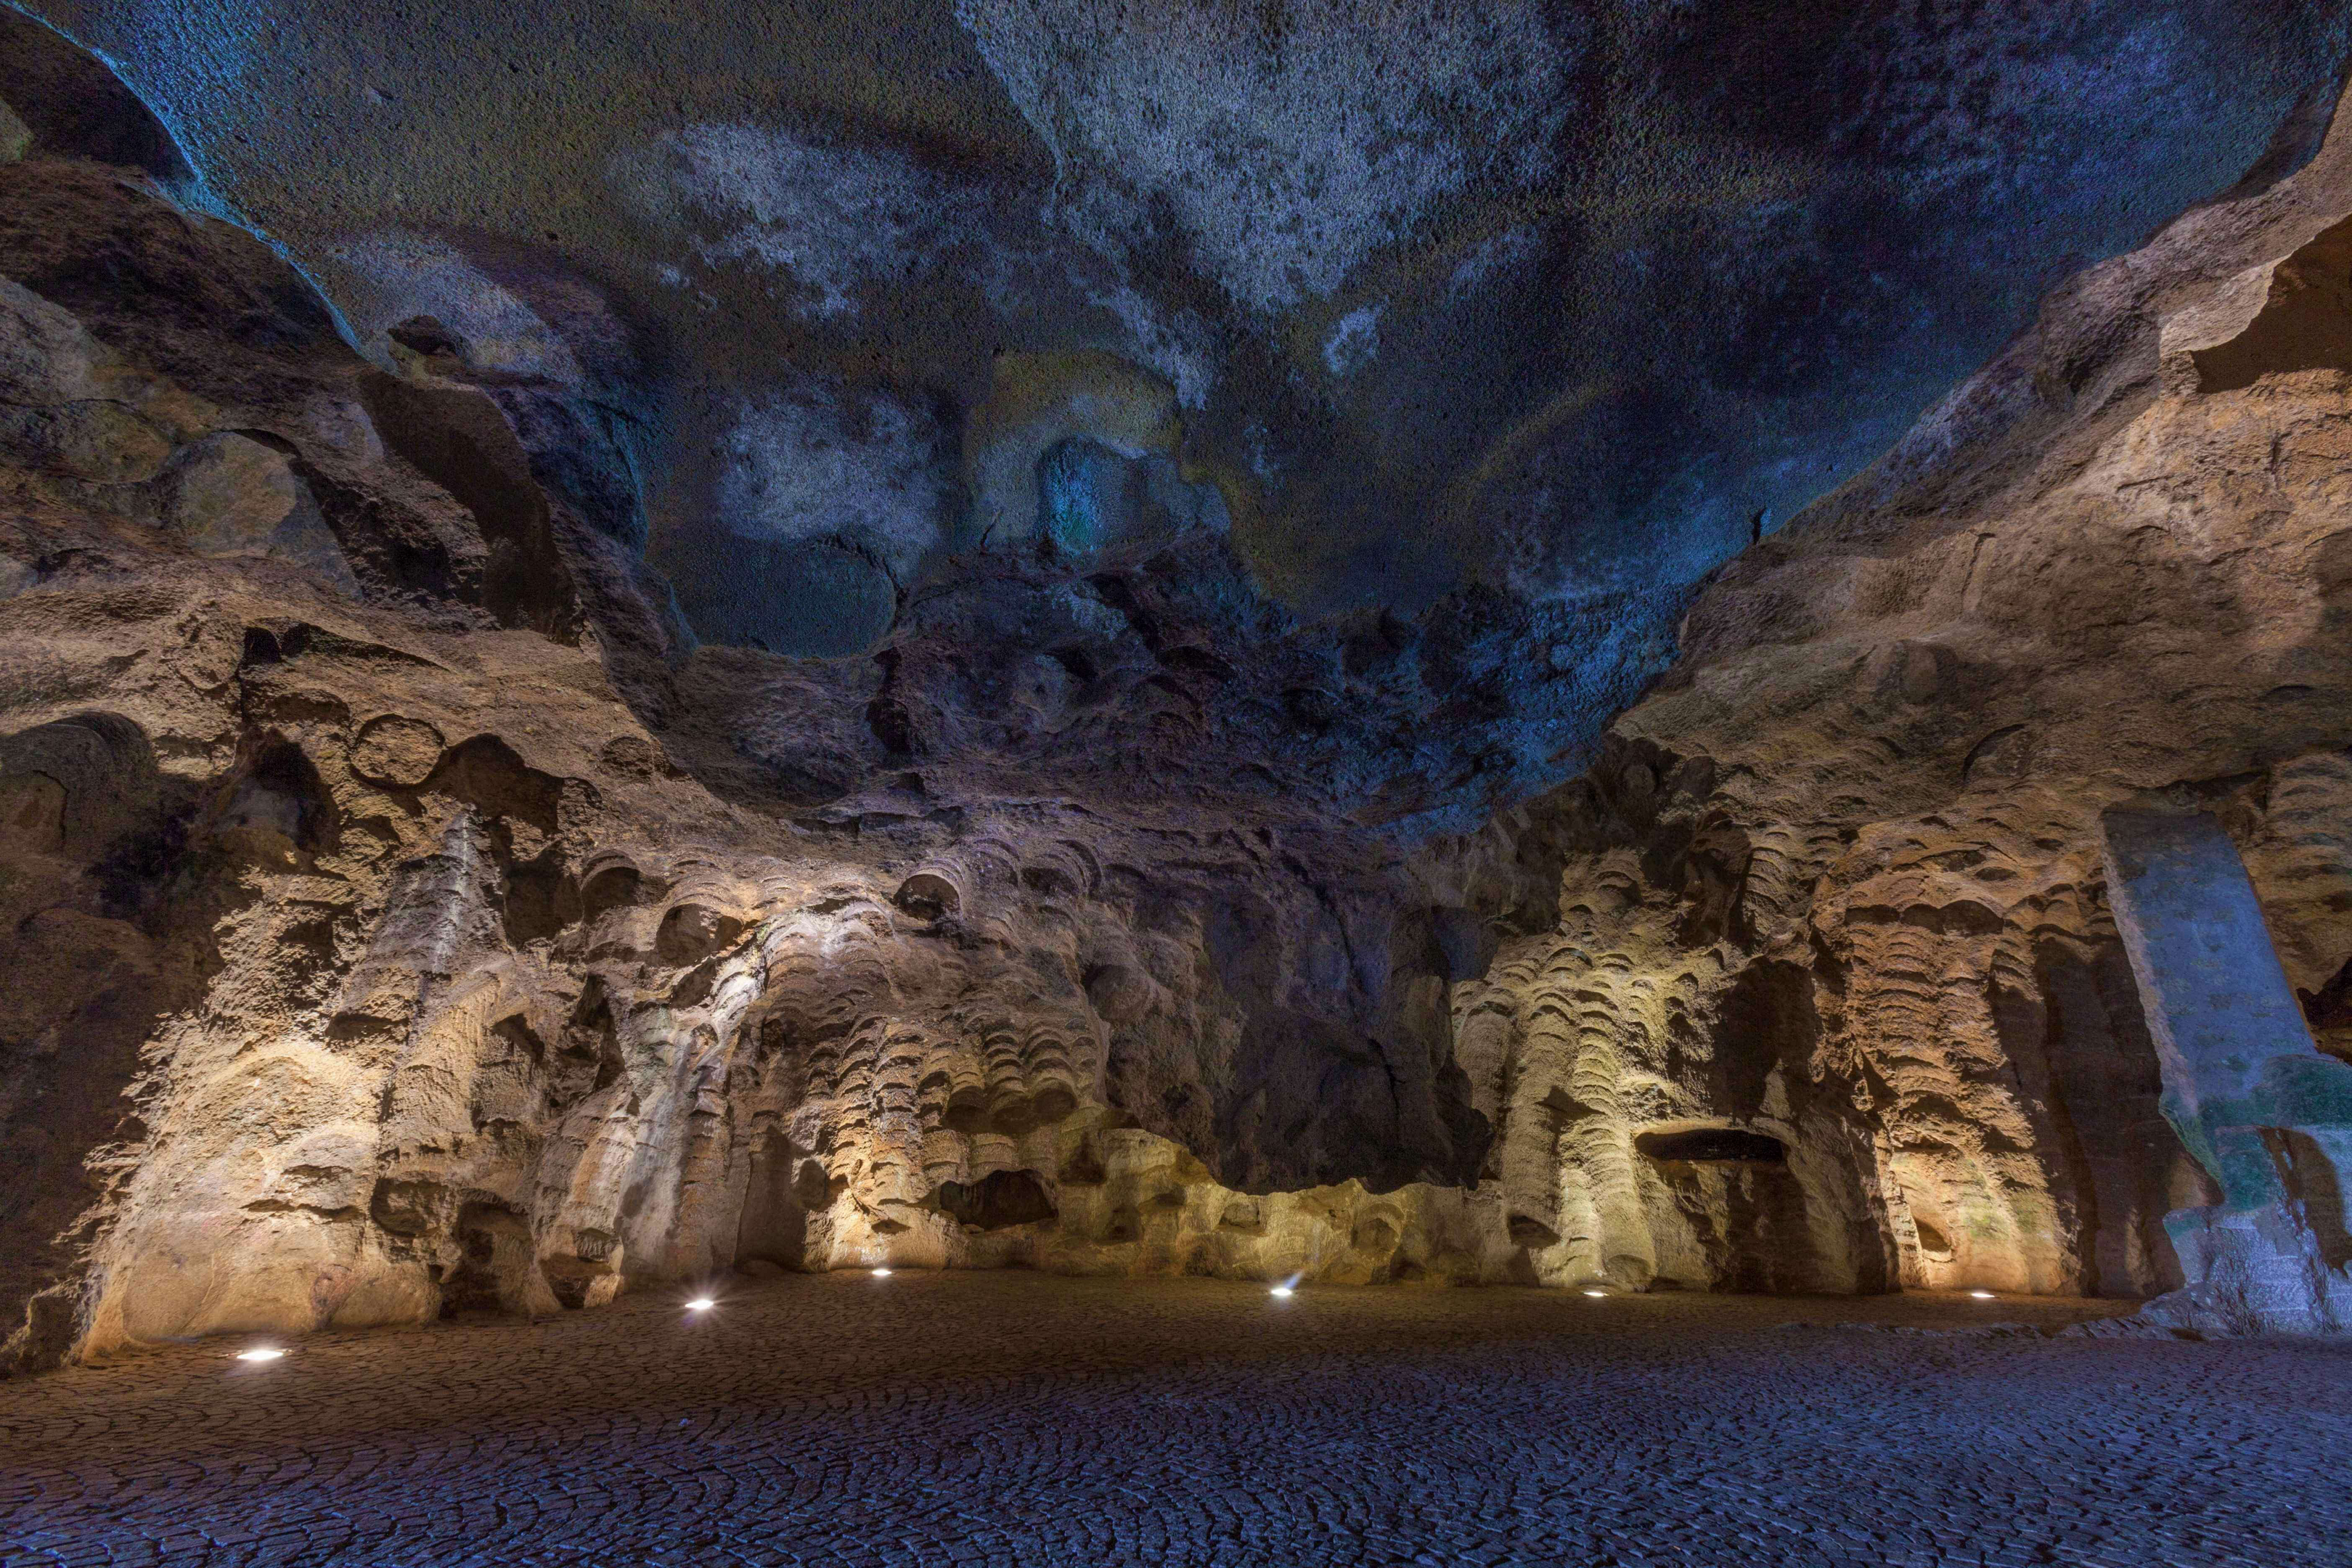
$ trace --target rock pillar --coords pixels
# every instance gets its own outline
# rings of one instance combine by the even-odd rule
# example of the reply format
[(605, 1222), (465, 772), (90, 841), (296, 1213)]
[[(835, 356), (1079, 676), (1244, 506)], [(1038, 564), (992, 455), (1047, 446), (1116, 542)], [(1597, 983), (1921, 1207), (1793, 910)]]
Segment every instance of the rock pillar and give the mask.
[(2318, 1052), (2272, 942), (2256, 895), (2233, 844), (2213, 816), (2111, 813), (2104, 818), (2110, 900), (2138, 983), (2162, 1068), (2165, 1113), (2221, 1194), (2218, 1204), (2173, 1211), (2166, 1224), (2189, 1284), (2150, 1310), (2189, 1327), (2235, 1333), (2337, 1331), (2352, 1325), (2352, 1240), (2345, 1226), (2345, 1174), (2352, 1170), (2352, 1068)]

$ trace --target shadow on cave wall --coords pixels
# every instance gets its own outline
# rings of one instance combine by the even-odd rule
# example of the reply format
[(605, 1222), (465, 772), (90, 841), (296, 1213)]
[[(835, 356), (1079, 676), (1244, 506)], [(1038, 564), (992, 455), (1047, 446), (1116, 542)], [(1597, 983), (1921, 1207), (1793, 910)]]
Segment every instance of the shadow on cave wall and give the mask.
[(161, 774), (142, 729), (116, 714), (87, 713), (0, 738), (0, 963), (12, 979), (0, 992), (0, 1321), (28, 1326), (16, 1349), (30, 1365), (56, 1356), (73, 1317), (69, 1300), (37, 1297), (72, 1274), (89, 1235), (77, 1227), (129, 1173), (127, 1155), (145, 1134), (131, 1095), (163, 1021), (197, 1003), (223, 963), (214, 927), (252, 895), (239, 885), (239, 863), (256, 855), (274, 858), (331, 831), (323, 795), (296, 752), (264, 743), (209, 792)]

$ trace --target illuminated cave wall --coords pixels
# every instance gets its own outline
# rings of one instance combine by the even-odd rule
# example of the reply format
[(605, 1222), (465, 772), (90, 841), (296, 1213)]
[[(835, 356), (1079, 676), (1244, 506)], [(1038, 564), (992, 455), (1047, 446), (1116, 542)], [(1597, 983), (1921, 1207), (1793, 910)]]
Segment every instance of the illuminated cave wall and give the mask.
[[(968, 9), (946, 34), (1005, 95), (971, 121), (1029, 160), (751, 128), (740, 104), (650, 131), (620, 208), (487, 236), (435, 139), (320, 110), (320, 157), (414, 172), (412, 216), (386, 228), (390, 195), (242, 152), (218, 36), (72, 10), (165, 117), (23, 17), (0, 137), (0, 929), (17, 984), (0, 1008), (1, 1283), (21, 1365), (181, 1334), (565, 1310), (737, 1268), (900, 1265), (1774, 1291), (1955, 1288), (2168, 1298), (2184, 1326), (2324, 1326), (2328, 1280), (2253, 1309), (2166, 1224), (2234, 1200), (2168, 1116), (2166, 1075), (2106, 895), (2104, 813), (2210, 811), (2238, 848), (2318, 1047), (2351, 1034), (2340, 518), (2352, 173), (2326, 128), (2341, 19), (2305, 6), (2277, 51), (2143, 53), (2190, 87), (2223, 68), (2245, 96), (2184, 163), (2074, 184), (2134, 198), (2033, 232), (2099, 255), (2147, 242), (2060, 283), (2006, 350), (2057, 258), (2021, 253), (1982, 297), (1936, 294), (1950, 250), (2017, 233), (2015, 207), (1920, 208), (1900, 318), (1717, 321), (1756, 277), (1691, 278), (1703, 255), (1849, 278), (1836, 246), (1727, 246), (1705, 225), (1655, 285), (1706, 306), (1685, 336), (1597, 271), (1569, 205), (1501, 221), (1563, 177), (1493, 154), (1360, 174), (1351, 218), (1261, 234), (1249, 198), (1109, 115), (1124, 82), (1182, 95), (1149, 58), (1049, 79), (1024, 38), (1087, 35), (1085, 7)], [(1686, 106), (1719, 211), (1846, 222), (1836, 189), (1733, 156), (1731, 100)], [(1560, 349), (1564, 298), (1643, 322), (1641, 375), (1592, 381), (1623, 333)], [(1612, 22), (1621, 66), (1742, 58), (1743, 34), (1653, 35)], [(1505, 20), (1462, 48), (1541, 75), (1584, 58)], [(2309, 1215), (2335, 1176), (2298, 1168), (2280, 1255), (2336, 1268)], [(1814, 127), (1882, 184), (1917, 139)], [(1290, 71), (1342, 79), (1349, 44), (1307, 11)], [(2079, 175), (2123, 121), (2042, 126)], [(1807, 345), (1775, 392), (1726, 366), (1771, 342)], [(1131, 209), (1176, 225), (1165, 252), (1105, 254)], [(289, 56), (376, 109), (324, 33)], [(381, 98), (427, 118), (472, 58)], [(1530, 100), (1528, 137), (1591, 122)], [(1523, 90), (1481, 68), (1446, 102)], [(1953, 44), (1892, 34), (1884, 67)], [(1640, 233), (1687, 220), (1612, 206)]]

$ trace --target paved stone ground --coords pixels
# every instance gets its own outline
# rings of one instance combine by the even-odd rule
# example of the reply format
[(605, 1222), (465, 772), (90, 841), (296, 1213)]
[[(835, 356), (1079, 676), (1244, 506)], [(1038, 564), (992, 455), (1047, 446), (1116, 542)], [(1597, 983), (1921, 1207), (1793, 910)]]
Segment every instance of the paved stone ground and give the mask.
[(1307, 1289), (1286, 1303), (1235, 1283), (905, 1274), (800, 1278), (739, 1289), (699, 1321), (651, 1296), (541, 1325), (483, 1322), (297, 1342), (284, 1361), (249, 1368), (219, 1341), (0, 1385), (0, 1561), (9, 1564), (2105, 1564), (2321, 1565), (2352, 1563), (2352, 1347), (1928, 1335), (1825, 1325), (2068, 1322), (2080, 1308), (1916, 1297), (1872, 1303), (1665, 1296), (1604, 1301), (1539, 1290)]

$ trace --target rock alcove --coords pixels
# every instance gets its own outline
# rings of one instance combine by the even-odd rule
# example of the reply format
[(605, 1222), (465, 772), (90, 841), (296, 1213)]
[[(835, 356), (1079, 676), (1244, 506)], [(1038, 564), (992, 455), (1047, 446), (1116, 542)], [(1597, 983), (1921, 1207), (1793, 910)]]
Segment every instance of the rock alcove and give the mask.
[[(245, 6), (43, 0), (0, 15), (0, 1296), (19, 1366), (184, 1336), (568, 1311), (740, 1269), (990, 1266), (1347, 1282), (1848, 1292), (1932, 1288), (2154, 1299), (2142, 1321), (2209, 1332), (2345, 1327), (2352, 945), (2351, 142), (2337, 124), (2352, 7), (2311, 2), (1815, 6), (1791, 21), (1741, 5), (1173, 5), (1159, 23), (1082, 0), (909, 0), (805, 16), (468, 7), (455, 36), (339, 3), (289, 29)], [(2230, 941), (2227, 974), (2180, 943), (2200, 919)]]

